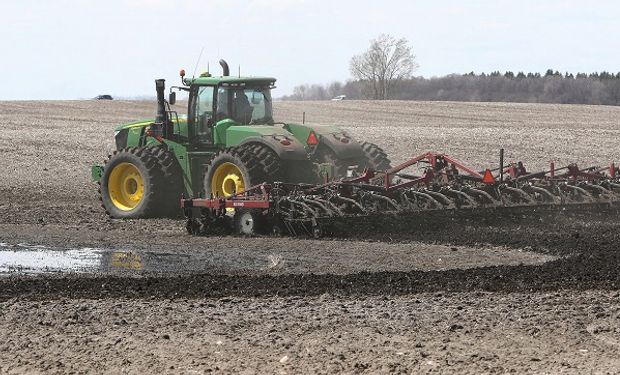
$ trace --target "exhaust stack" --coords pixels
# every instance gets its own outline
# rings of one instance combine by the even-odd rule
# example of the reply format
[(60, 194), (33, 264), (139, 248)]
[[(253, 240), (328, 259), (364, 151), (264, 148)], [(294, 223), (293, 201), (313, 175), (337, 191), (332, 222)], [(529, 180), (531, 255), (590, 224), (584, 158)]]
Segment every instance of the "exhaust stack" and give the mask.
[(171, 129), (170, 123), (166, 109), (166, 102), (164, 98), (165, 84), (164, 78), (155, 80), (157, 96), (157, 112), (154, 123), (150, 127), (150, 132), (155, 136), (162, 136), (167, 139), (171, 133)]
[(162, 79), (155, 80), (157, 96), (157, 114), (155, 119), (155, 123), (159, 124), (163, 124), (167, 123), (167, 112), (166, 112), (164, 95), (165, 87), (165, 81), (166, 80)]
[(222, 59), (220, 59), (219, 64), (221, 65), (223, 72), (223, 76), (229, 76), (229, 67), (226, 61)]

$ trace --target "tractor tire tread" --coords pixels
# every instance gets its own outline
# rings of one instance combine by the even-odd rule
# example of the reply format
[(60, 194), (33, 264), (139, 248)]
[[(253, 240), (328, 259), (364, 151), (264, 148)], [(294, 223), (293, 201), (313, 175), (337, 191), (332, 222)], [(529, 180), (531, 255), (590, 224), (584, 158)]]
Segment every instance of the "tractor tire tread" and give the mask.
[(360, 144), (363, 152), (365, 156), (365, 166), (373, 169), (379, 171), (383, 171), (387, 170), (391, 168), (391, 162), (387, 155), (385, 151), (377, 145), (373, 143), (367, 142), (361, 142)]
[(161, 217), (178, 217), (182, 216), (182, 212), (179, 202), (184, 191), (183, 178), (183, 173), (181, 168), (174, 153), (163, 146), (157, 146), (153, 147), (146, 147), (144, 152), (151, 155), (158, 165), (163, 175), (164, 185), (162, 190), (160, 199), (161, 205), (159, 210)]
[(122, 211), (114, 208), (112, 203), (105, 196), (107, 190), (99, 181), (99, 198), (107, 215), (113, 218), (127, 218), (125, 219), (162, 217), (162, 202), (166, 200), (165, 193), (165, 188), (167, 184), (163, 172), (159, 166), (158, 159), (143, 147), (132, 147), (119, 150), (108, 157), (104, 162), (104, 177), (102, 181), (106, 179), (106, 167), (115, 162), (118, 158), (137, 158), (137, 162), (141, 164), (145, 173), (144, 180), (151, 185), (143, 197), (144, 203), (131, 213), (125, 213)]
[(245, 183), (246, 188), (263, 183), (271, 183), (277, 181), (281, 171), (281, 161), (275, 153), (265, 146), (260, 144), (248, 144), (239, 146), (229, 147), (219, 151), (207, 166), (205, 170), (204, 177), (205, 196), (210, 198), (211, 194), (208, 181), (210, 174), (210, 170), (214, 164), (218, 163), (218, 160), (227, 155), (237, 161), (237, 164), (245, 169), (249, 178)]

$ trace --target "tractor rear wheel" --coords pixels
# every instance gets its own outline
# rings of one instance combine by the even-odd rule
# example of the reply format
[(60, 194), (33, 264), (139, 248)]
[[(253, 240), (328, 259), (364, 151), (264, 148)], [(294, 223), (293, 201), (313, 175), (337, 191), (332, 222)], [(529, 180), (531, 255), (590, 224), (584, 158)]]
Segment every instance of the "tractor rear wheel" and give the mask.
[(376, 171), (383, 171), (387, 170), (391, 168), (391, 162), (387, 156), (387, 153), (381, 148), (377, 145), (369, 142), (362, 142), (360, 143), (364, 156), (364, 160), (360, 164), (360, 169), (368, 168), (372, 169)]
[(207, 166), (205, 174), (204, 183), (205, 194), (211, 198), (218, 197), (227, 197), (243, 191), (250, 187), (264, 182), (271, 183), (280, 179), (281, 169), (281, 161), (274, 152), (264, 145), (258, 144), (250, 144), (241, 146), (227, 148), (219, 152), (211, 161)]
[(114, 152), (105, 163), (102, 177), (100, 183), (100, 197), (102, 204), (108, 215), (114, 218), (141, 218), (158, 217), (162, 215), (161, 206), (167, 182), (156, 158), (145, 148), (130, 148)]
[(319, 153), (318, 160), (319, 162), (332, 164), (335, 168), (336, 178), (340, 178), (347, 177), (347, 170), (355, 165), (357, 167), (353, 170), (358, 173), (362, 172), (367, 168), (377, 171), (384, 171), (391, 168), (391, 162), (384, 150), (375, 144), (367, 142), (361, 142), (362, 155), (360, 158), (348, 159), (341, 159), (337, 157), (335, 153), (330, 150), (326, 149)]

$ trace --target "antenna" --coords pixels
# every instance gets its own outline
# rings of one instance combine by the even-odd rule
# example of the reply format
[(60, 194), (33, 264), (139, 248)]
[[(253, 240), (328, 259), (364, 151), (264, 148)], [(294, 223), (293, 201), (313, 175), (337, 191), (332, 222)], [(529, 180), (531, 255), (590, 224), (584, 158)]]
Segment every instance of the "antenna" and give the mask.
[(195, 78), (195, 74), (200, 61), (202, 55), (204, 50), (204, 47), (202, 47), (202, 48), (196, 63), (192, 78)]
[(238, 65), (238, 76), (240, 79), (240, 65)]

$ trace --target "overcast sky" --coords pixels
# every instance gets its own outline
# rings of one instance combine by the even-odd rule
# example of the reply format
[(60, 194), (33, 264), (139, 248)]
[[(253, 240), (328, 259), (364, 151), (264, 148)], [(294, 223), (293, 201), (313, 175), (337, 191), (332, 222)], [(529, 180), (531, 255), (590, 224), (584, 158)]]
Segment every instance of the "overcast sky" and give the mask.
[(240, 64), (242, 74), (278, 77), (276, 97), (291, 93), (294, 86), (304, 83), (325, 83), (351, 78), (348, 69), (350, 57), (365, 50), (370, 40), (382, 33), (407, 38), (413, 47), (420, 67), (415, 74), (427, 77), (456, 73), (502, 70), (544, 72), (548, 67), (564, 71), (620, 71), (620, 1), (527, 0), (513, 1), (489, 0), (468, 1), (430, 0), (425, 1), (257, 0), (189, 0), (185, 1), (161, 0), (22, 0), (16, 1), (2, 0), (3, 13), (0, 31), (2, 45), (0, 99), (78, 99), (103, 94), (125, 97), (154, 95), (154, 78), (165, 78), (171, 83), (178, 84), (178, 70), (183, 67), (191, 75), (202, 47), (204, 51), (198, 71), (205, 70), (209, 61), (212, 73), (220, 74), (218, 58), (226, 58), (235, 74)]

